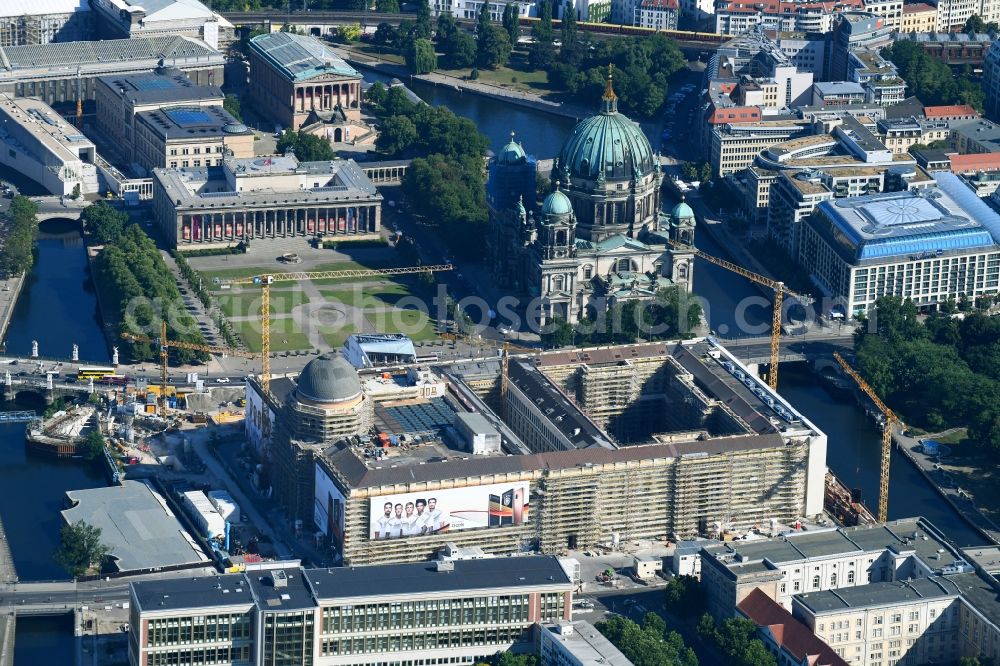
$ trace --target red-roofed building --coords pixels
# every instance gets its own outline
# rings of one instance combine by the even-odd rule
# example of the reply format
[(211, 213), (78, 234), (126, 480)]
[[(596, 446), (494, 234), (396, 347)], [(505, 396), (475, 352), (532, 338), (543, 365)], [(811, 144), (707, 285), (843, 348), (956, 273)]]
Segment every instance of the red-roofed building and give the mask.
[(758, 626), (761, 639), (780, 664), (797, 664), (801, 666), (848, 666), (848, 663), (823, 641), (810, 631), (808, 627), (794, 618), (791, 613), (758, 588), (741, 601), (737, 608), (742, 615), (754, 622)]
[(943, 106), (925, 106), (924, 111), (925, 117), (930, 120), (964, 120), (966, 119), (975, 120), (980, 118), (980, 114), (972, 107), (968, 105), (947, 105)]
[(972, 154), (958, 154), (950, 155), (950, 161), (951, 171), (956, 174), (968, 174), (980, 172), (1000, 171), (1000, 153), (976, 153)]

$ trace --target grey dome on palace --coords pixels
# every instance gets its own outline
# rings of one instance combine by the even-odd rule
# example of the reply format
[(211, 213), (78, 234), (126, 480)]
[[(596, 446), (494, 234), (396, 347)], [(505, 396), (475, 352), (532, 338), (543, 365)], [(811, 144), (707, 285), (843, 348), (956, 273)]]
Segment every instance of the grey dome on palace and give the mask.
[(318, 403), (331, 403), (347, 401), (359, 396), (362, 390), (356, 369), (345, 359), (338, 354), (325, 354), (307, 363), (299, 376), (296, 391), (298, 398)]

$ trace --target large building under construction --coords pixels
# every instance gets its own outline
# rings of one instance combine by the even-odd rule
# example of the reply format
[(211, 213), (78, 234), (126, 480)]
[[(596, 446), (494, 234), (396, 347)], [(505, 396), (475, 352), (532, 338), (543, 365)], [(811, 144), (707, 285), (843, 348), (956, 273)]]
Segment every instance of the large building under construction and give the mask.
[[(372, 391), (373, 381), (361, 373), (361, 391), (372, 400), (372, 431), (307, 440), (281, 434), (292, 427), (293, 389), (273, 417), (273, 452), (274, 486), (280, 502), (284, 488), (294, 488), (295, 500), (284, 504), (307, 525), (309, 520), (348, 564), (381, 563), (427, 559), (448, 542), (499, 554), (535, 549), (549, 552), (636, 540), (679, 539), (726, 529), (744, 530), (788, 523), (822, 514), (827, 437), (710, 338), (557, 352), (438, 366), (432, 372), (442, 390), (429, 398), (411, 390), (403, 399)], [(340, 377), (351, 386), (347, 393), (329, 388), (330, 394), (355, 393), (359, 383)]]

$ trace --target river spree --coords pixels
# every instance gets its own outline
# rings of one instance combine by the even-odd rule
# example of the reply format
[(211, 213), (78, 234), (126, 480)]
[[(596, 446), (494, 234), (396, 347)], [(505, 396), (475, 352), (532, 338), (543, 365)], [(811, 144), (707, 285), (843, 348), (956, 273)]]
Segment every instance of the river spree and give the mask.
[[(79, 229), (66, 223), (43, 223), (34, 267), (21, 294), (8, 330), (7, 353), (28, 356), (32, 340), (38, 340), (41, 354), (69, 358), (73, 342), (80, 345), (80, 359), (107, 362), (109, 358), (98, 320), (96, 300), (87, 270), (82, 239)], [(0, 430), (0, 509), (20, 580), (66, 579), (66, 573), (52, 559), (58, 540), (65, 491), (104, 485), (104, 479), (98, 467), (77, 461), (59, 461), (27, 453), (24, 439), (24, 424), (2, 424)], [(17, 407), (41, 409), (45, 407), (37, 402)]]
[(79, 345), (80, 360), (106, 363), (110, 358), (105, 338), (101, 329), (93, 284), (89, 276), (82, 236), (79, 230), (79, 223), (57, 220), (42, 223), (37, 245), (36, 264), (31, 272), (19, 298), (5, 340), (7, 354), (26, 357), (30, 354), (32, 340), (38, 340), (40, 354), (44, 357), (70, 359), (73, 343)]

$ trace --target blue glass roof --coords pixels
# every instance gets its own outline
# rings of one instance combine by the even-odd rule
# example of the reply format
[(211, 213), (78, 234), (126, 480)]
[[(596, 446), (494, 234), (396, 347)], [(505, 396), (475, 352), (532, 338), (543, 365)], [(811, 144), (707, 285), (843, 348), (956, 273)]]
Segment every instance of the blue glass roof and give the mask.
[(881, 238), (866, 241), (861, 246), (856, 255), (858, 259), (869, 259), (905, 255), (914, 255), (935, 254), (946, 251), (993, 246), (993, 239), (984, 228), (973, 228), (971, 229), (961, 229), (950, 232), (935, 232), (909, 235), (904, 237)]
[(843, 248), (855, 261), (918, 256), (922, 258), (979, 248), (994, 248), (1000, 235), (1000, 216), (988, 206), (967, 186), (952, 173), (934, 174), (937, 186), (916, 191), (891, 192), (822, 202), (818, 208), (832, 224), (833, 230)]
[(164, 113), (168, 115), (178, 126), (185, 127), (195, 125), (202, 125), (211, 123), (212, 119), (207, 112), (201, 109), (194, 108), (188, 109), (165, 109)]

